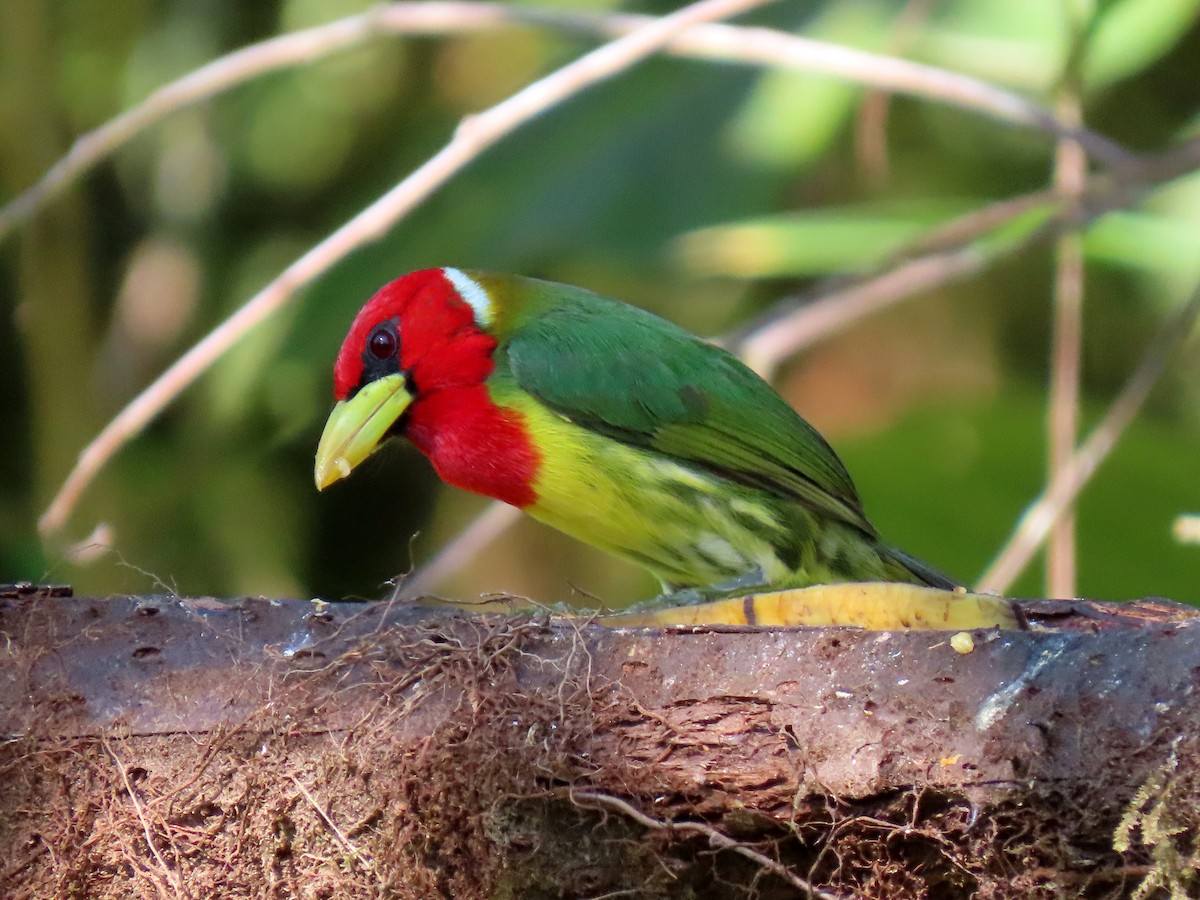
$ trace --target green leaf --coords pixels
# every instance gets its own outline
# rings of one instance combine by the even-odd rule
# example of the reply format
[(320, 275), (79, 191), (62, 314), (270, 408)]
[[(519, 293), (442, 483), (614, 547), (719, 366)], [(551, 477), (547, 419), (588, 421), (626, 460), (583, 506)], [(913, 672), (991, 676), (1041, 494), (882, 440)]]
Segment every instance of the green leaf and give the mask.
[[(769, 71), (763, 75), (733, 124), (728, 137), (733, 150), (744, 159), (769, 166), (793, 169), (810, 164), (828, 150), (852, 115), (863, 90), (844, 81), (820, 75), (783, 71)], [(828, 5), (804, 32), (806, 36), (867, 49), (881, 49), (891, 20), (891, 12), (873, 4), (843, 2)]]
[(1063, 55), (1063, 21), (1060, 3), (1055, 0), (1008, 0), (1004, 2), (951, 4), (940, 10), (921, 31), (913, 46), (913, 56), (928, 63), (1025, 91), (1041, 93), (1051, 89), (1061, 70)]
[(884, 262), (933, 225), (968, 207), (951, 208), (943, 202), (900, 207), (858, 206), (833, 208), (758, 218), (700, 229), (681, 236), (675, 243), (676, 258), (683, 267), (694, 273), (755, 278), (823, 274), (869, 269)]
[(1183, 271), (1194, 274), (1200, 255), (1200, 233), (1194, 224), (1143, 211), (1121, 211), (1107, 214), (1087, 231), (1084, 243), (1085, 251), (1090, 258), (1140, 271), (1160, 274)]
[(1136, 74), (1154, 64), (1171, 50), (1192, 26), (1200, 12), (1200, 0), (1122, 0), (1107, 7), (1098, 20), (1084, 60), (1085, 85), (1088, 90), (1107, 86)]

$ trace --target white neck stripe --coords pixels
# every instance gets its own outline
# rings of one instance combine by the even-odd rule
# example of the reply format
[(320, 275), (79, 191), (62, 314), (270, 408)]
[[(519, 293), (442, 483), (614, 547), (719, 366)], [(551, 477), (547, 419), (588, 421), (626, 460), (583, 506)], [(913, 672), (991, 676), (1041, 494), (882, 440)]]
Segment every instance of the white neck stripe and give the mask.
[(491, 324), (493, 317), (493, 308), (491, 299), (484, 287), (460, 270), (452, 267), (443, 267), (442, 272), (455, 288), (464, 301), (470, 305), (473, 310), (476, 323), (482, 327), (486, 327)]

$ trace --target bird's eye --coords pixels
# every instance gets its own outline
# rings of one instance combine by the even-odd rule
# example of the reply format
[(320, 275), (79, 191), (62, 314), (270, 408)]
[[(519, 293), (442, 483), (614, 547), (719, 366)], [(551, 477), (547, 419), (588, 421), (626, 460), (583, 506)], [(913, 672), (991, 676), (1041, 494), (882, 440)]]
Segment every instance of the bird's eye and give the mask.
[(368, 347), (372, 355), (381, 360), (391, 358), (396, 352), (396, 338), (393, 332), (386, 328), (380, 328), (373, 332), (368, 341)]

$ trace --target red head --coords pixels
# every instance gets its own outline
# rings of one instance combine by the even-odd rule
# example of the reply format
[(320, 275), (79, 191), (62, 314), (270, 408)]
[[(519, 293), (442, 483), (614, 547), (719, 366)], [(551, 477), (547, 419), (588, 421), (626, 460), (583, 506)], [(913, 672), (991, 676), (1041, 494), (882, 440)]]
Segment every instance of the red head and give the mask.
[(416, 399), (442, 387), (480, 383), (492, 372), (491, 353), (497, 342), (481, 330), (476, 307), (467, 301), (453, 279), (467, 279), (456, 269), (427, 269), (404, 275), (381, 288), (359, 311), (339, 352), (334, 370), (334, 390), (337, 400), (347, 400), (364, 385), (386, 375), (403, 372)]
[(455, 268), (416, 271), (387, 284), (363, 306), (353, 323), (334, 366), (334, 390), (338, 402), (326, 426), (317, 454), (316, 479), (319, 489), (345, 476), (391, 434), (402, 433), (430, 458), (442, 479), (449, 483), (523, 507), (534, 501), (533, 480), (538, 458), (518, 412), (495, 405), (485, 384), (495, 367), (496, 338), (487, 331), (493, 317), (492, 300), (487, 290), (473, 277)]

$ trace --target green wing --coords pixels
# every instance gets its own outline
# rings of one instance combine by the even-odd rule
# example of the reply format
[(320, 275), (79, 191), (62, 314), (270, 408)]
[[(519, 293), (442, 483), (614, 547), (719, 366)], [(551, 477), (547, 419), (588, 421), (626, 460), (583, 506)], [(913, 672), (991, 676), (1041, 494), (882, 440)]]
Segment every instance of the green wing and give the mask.
[(582, 426), (634, 446), (654, 450), (718, 475), (803, 504), (873, 535), (850, 477), (828, 443), (771, 388), (732, 355), (643, 310), (576, 289), (534, 283), (537, 295), (497, 349), (498, 375), (511, 375), (519, 387), (553, 410)]

